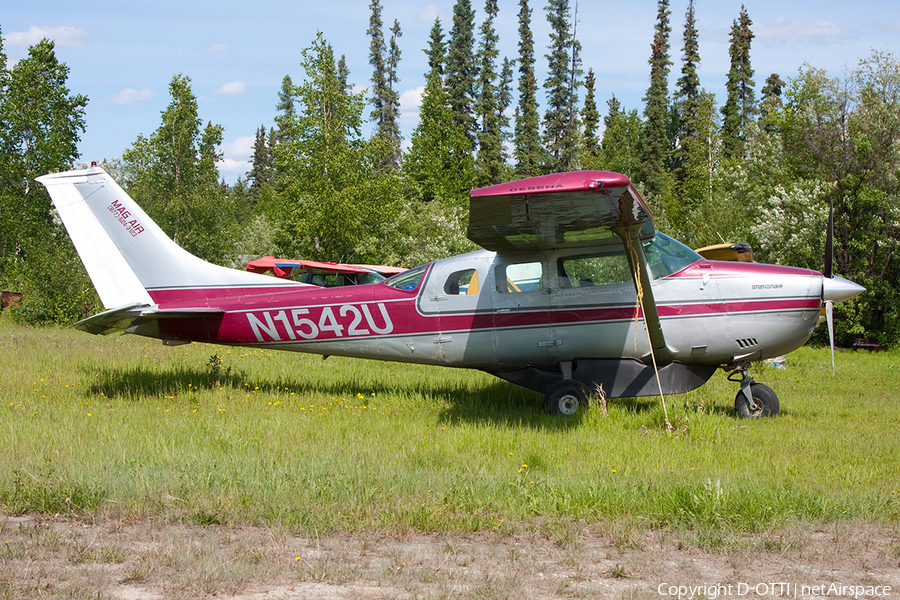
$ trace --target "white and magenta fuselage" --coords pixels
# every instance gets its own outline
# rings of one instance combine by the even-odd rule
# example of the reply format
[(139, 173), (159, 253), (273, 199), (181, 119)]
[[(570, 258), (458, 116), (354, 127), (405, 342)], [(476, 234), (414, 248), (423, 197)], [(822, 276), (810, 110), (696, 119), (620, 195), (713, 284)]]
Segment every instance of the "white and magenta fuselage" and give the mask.
[[(555, 267), (566, 253), (503, 256), (482, 250), (424, 265), (402, 286), (393, 282), (338, 288), (303, 286), (277, 287), (148, 289), (153, 302), (162, 310), (180, 311), (205, 306), (222, 312), (150, 322), (132, 331), (173, 341), (199, 341), (333, 355), (471, 368), (502, 374), (534, 370), (555, 372), (560, 362), (593, 359), (641, 361), (650, 351), (632, 281), (576, 288), (561, 285)], [(821, 318), (824, 276), (816, 271), (753, 263), (718, 262), (700, 259), (677, 271), (652, 282), (663, 329), (676, 362), (711, 368), (779, 356), (797, 348), (807, 340)], [(511, 292), (498, 283), (498, 275), (512, 261), (541, 264), (543, 280), (534, 289)], [(446, 282), (452, 274), (473, 269), (482, 283), (476, 293), (447, 293)]]

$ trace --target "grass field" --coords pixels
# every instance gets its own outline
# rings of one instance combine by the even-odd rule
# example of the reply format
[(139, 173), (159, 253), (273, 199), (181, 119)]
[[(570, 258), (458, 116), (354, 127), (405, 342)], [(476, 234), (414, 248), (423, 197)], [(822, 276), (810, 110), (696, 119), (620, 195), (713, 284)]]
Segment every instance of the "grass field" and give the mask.
[(837, 354), (837, 376), (832, 376), (828, 350), (804, 348), (788, 356), (786, 369), (758, 368), (753, 375), (779, 393), (783, 412), (776, 418), (753, 421), (735, 419), (732, 405), (737, 386), (718, 374), (699, 391), (666, 399), (676, 433), (666, 432), (658, 398), (610, 401), (607, 416), (596, 407), (575, 420), (543, 415), (541, 396), (478, 372), (194, 344), (172, 348), (135, 336), (98, 337), (63, 328), (32, 329), (0, 319), (0, 506), (7, 515), (56, 514), (102, 518), (149, 518), (204, 526), (217, 524), (278, 526), (294, 532), (544, 532), (564, 539), (572, 523), (613, 524), (621, 530), (664, 528), (751, 533), (805, 523), (866, 522), (893, 526), (900, 516), (900, 419), (896, 405), (900, 388), (896, 352)]

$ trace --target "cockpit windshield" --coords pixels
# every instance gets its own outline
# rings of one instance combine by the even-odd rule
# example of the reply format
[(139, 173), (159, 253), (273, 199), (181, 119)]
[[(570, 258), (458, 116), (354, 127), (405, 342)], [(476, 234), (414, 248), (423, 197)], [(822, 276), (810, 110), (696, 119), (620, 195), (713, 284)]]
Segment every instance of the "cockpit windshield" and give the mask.
[(385, 280), (384, 284), (400, 290), (409, 291), (413, 291), (417, 289), (420, 284), (428, 265), (427, 264), (409, 270)]
[(651, 240), (644, 242), (643, 247), (652, 278), (656, 279), (673, 274), (702, 259), (700, 255), (680, 242), (657, 231), (656, 234)]

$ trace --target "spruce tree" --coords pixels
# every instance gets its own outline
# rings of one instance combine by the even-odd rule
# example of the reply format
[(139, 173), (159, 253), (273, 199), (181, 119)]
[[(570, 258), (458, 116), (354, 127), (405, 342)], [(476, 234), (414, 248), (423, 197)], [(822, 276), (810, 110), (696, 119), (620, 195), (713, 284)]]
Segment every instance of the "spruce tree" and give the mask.
[(550, 155), (550, 170), (557, 172), (571, 170), (577, 162), (577, 151), (579, 122), (576, 106), (578, 102), (577, 89), (580, 70), (580, 45), (570, 31), (571, 25), (569, 19), (570, 10), (568, 0), (549, 0), (546, 10), (551, 29), (550, 53), (546, 56), (549, 62), (548, 76), (544, 83), (544, 87), (547, 93), (547, 107), (544, 118), (544, 139), (546, 148)]
[(512, 64), (514, 63), (504, 56), (503, 65), (501, 69), (499, 89), (499, 104), (497, 108), (501, 143), (500, 148), (500, 164), (502, 173), (500, 177), (503, 181), (513, 178), (513, 173), (509, 163), (509, 154), (505, 143), (510, 139), (509, 129), (510, 121), (506, 113), (512, 102)]
[(476, 135), (476, 123), (474, 115), (475, 83), (477, 71), (474, 56), (474, 11), (469, 0), (457, 0), (453, 10), (453, 23), (448, 44), (445, 84), (447, 89), (449, 103), (453, 113), (454, 122), (461, 126), (474, 150)]
[(446, 50), (444, 41), (443, 40), (444, 36), (441, 24), (440, 19), (436, 18), (429, 35), (429, 47), (425, 51), (427, 58), (429, 69), (429, 75), (432, 71), (436, 71), (439, 75), (443, 76), (444, 72), (445, 54)]
[(443, 76), (445, 60), (445, 47), (440, 21), (436, 19), (430, 33), (429, 47), (424, 50), (428, 60), (429, 69), (426, 75), (426, 86), (422, 96), (419, 122), (412, 135), (409, 151), (404, 156), (403, 171), (415, 185), (414, 197), (426, 202), (437, 201), (460, 210), (466, 205), (469, 191), (475, 178), (475, 168), (470, 143), (461, 125), (455, 122)]
[(577, 28), (578, 18), (577, 14), (578, 4), (576, 0), (572, 25), (572, 37), (570, 47), (570, 54), (568, 111), (569, 119), (567, 124), (566, 137), (567, 152), (563, 162), (566, 170), (576, 169), (580, 161), (580, 149), (581, 123), (578, 108), (579, 99), (577, 90), (582, 85), (581, 76), (583, 75), (581, 54), (582, 48), (581, 43), (577, 38)]
[(389, 164), (394, 170), (399, 169), (400, 148), (401, 140), (399, 126), (397, 122), (399, 114), (399, 93), (397, 89), (399, 80), (397, 73), (401, 53), (397, 41), (402, 34), (399, 23), (395, 18), (391, 31), (391, 37), (389, 47), (388, 61), (386, 73), (387, 83), (387, 94), (384, 109), (384, 125), (380, 135), (388, 141), (390, 147), (389, 158)]
[(651, 47), (650, 70), (650, 85), (644, 98), (645, 104), (644, 116), (645, 120), (642, 139), (642, 158), (639, 178), (645, 185), (649, 198), (653, 201), (667, 189), (668, 181), (666, 162), (670, 153), (668, 90), (668, 75), (671, 62), (669, 55), (669, 37), (670, 33), (668, 0), (658, 0), (658, 12), (654, 38)]
[(681, 76), (677, 81), (674, 102), (677, 117), (676, 128), (676, 135), (678, 139), (696, 136), (697, 130), (698, 109), (697, 105), (700, 92), (700, 84), (697, 72), (700, 62), (698, 36), (694, 11), (694, 0), (689, 0), (688, 8), (685, 17), (683, 54)]
[(349, 67), (347, 66), (346, 59), (345, 55), (341, 55), (341, 57), (337, 64), (338, 77), (348, 92), (352, 90), (352, 86), (349, 82)]
[(621, 104), (614, 93), (607, 102), (608, 114), (604, 119), (604, 129), (607, 130), (611, 125), (621, 114)]
[(761, 92), (760, 115), (760, 126), (766, 131), (774, 131), (776, 127), (774, 121), (774, 119), (782, 107), (781, 95), (786, 84), (775, 72), (766, 79), (766, 83)]
[(287, 124), (292, 123), (296, 116), (295, 100), (296, 96), (295, 88), (289, 75), (285, 75), (282, 81), (282, 85), (278, 93), (278, 102), (275, 109), (281, 114), (276, 115), (275, 120), (277, 128), (275, 132), (268, 138), (271, 146), (287, 141), (289, 134)]
[(419, 123), (412, 134), (410, 150), (404, 157), (404, 171), (416, 185), (419, 198), (425, 202), (444, 201), (455, 207), (464, 207), (475, 176), (474, 164), (470, 150), (470, 144), (461, 126), (454, 122), (448, 98), (439, 71), (431, 68), (423, 95)]
[(535, 74), (535, 60), (533, 36), (531, 29), (531, 11), (527, 0), (519, 0), (520, 10), (518, 14), (519, 24), (519, 53), (518, 66), (519, 78), (518, 82), (519, 100), (515, 115), (514, 139), (515, 174), (520, 177), (528, 177), (541, 175), (545, 161), (545, 152), (540, 140), (540, 125), (537, 96), (537, 84)]
[(251, 165), (251, 169), (248, 174), (248, 179), (251, 181), (250, 186), (250, 193), (252, 201), (255, 202), (259, 195), (260, 188), (272, 178), (274, 162), (272, 152), (267, 142), (265, 125), (261, 125), (257, 131), (253, 149), (253, 156)]
[(296, 112), (295, 101), (296, 93), (290, 75), (285, 75), (282, 81), (282, 85), (278, 95), (279, 101), (276, 105), (276, 110), (281, 112), (285, 116), (290, 118), (295, 116)]
[(371, 80), (372, 84), (371, 96), (369, 103), (374, 107), (369, 117), (375, 122), (379, 134), (383, 131), (385, 116), (385, 108), (388, 86), (386, 71), (385, 58), (386, 49), (383, 32), (382, 11), (380, 0), (372, 0), (370, 6), (371, 10), (370, 23), (367, 32), (371, 39), (370, 44), (369, 64), (373, 67)]
[(497, 0), (485, 0), (485, 18), (481, 27), (481, 41), (479, 49), (480, 68), (477, 85), (478, 94), (475, 106), (475, 113), (478, 126), (477, 142), (478, 146), (476, 161), (478, 172), (476, 184), (480, 186), (500, 183), (501, 163), (501, 150), (502, 144), (499, 117), (499, 90), (497, 85), (496, 60), (499, 53), (497, 49), (498, 38), (493, 23), (498, 11)]
[(669, 142), (673, 150), (670, 162), (670, 168), (673, 173), (677, 185), (681, 185), (685, 177), (684, 171), (688, 157), (693, 152), (687, 147), (695, 142), (698, 134), (700, 84), (697, 70), (700, 63), (698, 37), (695, 18), (693, 0), (689, 0), (688, 8), (686, 12), (683, 39), (683, 51), (681, 75), (676, 84), (672, 110), (673, 117), (672, 130), (673, 139)]
[[(367, 33), (371, 37), (369, 61), (373, 68), (372, 79), (372, 95), (369, 101), (373, 108), (370, 117), (376, 124), (376, 135), (385, 141), (390, 149), (385, 166), (395, 169), (399, 168), (400, 134), (397, 119), (399, 111), (399, 95), (395, 88), (397, 83), (397, 68), (400, 56), (400, 50), (396, 40), (402, 35), (397, 19), (390, 30), (392, 35), (388, 47), (386, 47), (383, 33), (382, 8), (379, 0), (372, 0), (370, 5), (371, 11), (370, 24)], [(346, 82), (346, 73), (342, 77)]]
[(582, 118), (584, 129), (582, 140), (583, 151), (581, 156), (584, 168), (595, 168), (600, 147), (600, 142), (598, 136), (598, 130), (600, 117), (595, 98), (595, 77), (593, 69), (589, 69), (585, 81), (585, 99), (582, 111)]
[(729, 52), (731, 60), (731, 66), (726, 84), (727, 100), (722, 109), (723, 121), (722, 132), (723, 150), (726, 157), (742, 157), (749, 129), (758, 112), (755, 96), (753, 76), (754, 72), (750, 62), (750, 53), (751, 43), (754, 36), (750, 28), (752, 23), (744, 6), (742, 6), (739, 19), (733, 22)]

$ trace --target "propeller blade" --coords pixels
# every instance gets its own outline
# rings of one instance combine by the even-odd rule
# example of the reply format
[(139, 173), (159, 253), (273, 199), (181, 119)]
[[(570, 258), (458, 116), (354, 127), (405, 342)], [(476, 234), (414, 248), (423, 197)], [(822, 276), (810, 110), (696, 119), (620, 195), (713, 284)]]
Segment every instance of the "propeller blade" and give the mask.
[(834, 305), (833, 301), (825, 301), (825, 307), (826, 317), (828, 329), (831, 352), (832, 366), (833, 376), (835, 373), (835, 355), (834, 332), (833, 305)]
[(823, 273), (825, 277), (830, 279), (834, 277), (833, 268), (833, 234), (834, 230), (833, 219), (833, 202), (830, 203), (826, 234), (826, 238), (824, 264), (824, 268)]

